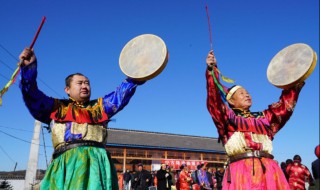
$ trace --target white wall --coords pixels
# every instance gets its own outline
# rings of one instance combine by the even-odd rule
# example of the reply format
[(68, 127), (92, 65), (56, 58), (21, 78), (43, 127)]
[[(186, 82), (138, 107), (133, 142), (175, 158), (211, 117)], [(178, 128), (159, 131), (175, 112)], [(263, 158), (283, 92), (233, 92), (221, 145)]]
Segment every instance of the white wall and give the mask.
[[(6, 181), (10, 183), (10, 184), (13, 188), (13, 190), (22, 190), (24, 189), (24, 185), (25, 181), (23, 178), (23, 180), (15, 179), (7, 179)], [(30, 190), (32, 190), (32, 186), (30, 184)], [(36, 185), (35, 187), (34, 185), (34, 190), (37, 189)]]

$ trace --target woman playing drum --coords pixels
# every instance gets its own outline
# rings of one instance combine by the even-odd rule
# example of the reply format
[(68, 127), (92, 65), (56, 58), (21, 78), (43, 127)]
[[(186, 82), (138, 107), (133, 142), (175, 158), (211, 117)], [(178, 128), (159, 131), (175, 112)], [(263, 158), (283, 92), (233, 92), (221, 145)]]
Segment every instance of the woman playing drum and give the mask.
[(220, 83), (216, 60), (213, 51), (210, 51), (206, 59), (207, 68), (206, 72), (207, 86), (207, 107), (217, 128), (219, 136), (219, 140), (222, 140), (224, 146), (229, 157), (229, 161), (223, 181), (223, 189), (233, 190), (238, 189), (266, 189), (279, 190), (290, 189), (285, 177), (277, 162), (273, 160), (272, 151), (272, 141), (275, 135), (285, 124), (289, 119), (292, 114), (298, 98), (299, 93), (305, 82), (301, 82), (288, 89), (283, 90), (278, 102), (268, 106), (268, 109), (260, 112), (252, 112), (249, 110), (252, 104), (251, 95), (242, 87), (237, 85), (228, 89)]

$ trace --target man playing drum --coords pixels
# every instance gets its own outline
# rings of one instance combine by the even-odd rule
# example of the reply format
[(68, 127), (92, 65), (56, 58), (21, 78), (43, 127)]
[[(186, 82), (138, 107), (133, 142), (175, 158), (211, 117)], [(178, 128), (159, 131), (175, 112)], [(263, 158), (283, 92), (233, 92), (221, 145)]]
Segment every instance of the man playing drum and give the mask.
[(250, 94), (242, 87), (237, 85), (228, 89), (220, 83), (216, 59), (212, 50), (207, 55), (206, 61), (207, 67), (206, 73), (207, 87), (207, 108), (216, 126), (219, 136), (219, 140), (222, 140), (224, 146), (229, 157), (229, 161), (223, 181), (223, 189), (233, 190), (240, 189), (266, 189), (279, 190), (290, 189), (287, 181), (277, 162), (273, 160), (272, 151), (272, 141), (275, 135), (286, 123), (292, 114), (298, 98), (299, 93), (305, 82), (298, 83), (294, 86), (283, 91), (278, 102), (270, 105), (266, 110), (259, 112), (251, 112), (250, 109), (252, 102)]
[(53, 159), (51, 164), (47, 169), (46, 174), (41, 183), (41, 189), (91, 189), (95, 190), (102, 189), (119, 189), (115, 169), (110, 157), (107, 153), (105, 147), (107, 139), (107, 124), (111, 117), (124, 108), (134, 94), (137, 86), (143, 82), (138, 83), (128, 78), (122, 82), (120, 86), (115, 91), (95, 100), (90, 100), (91, 91), (89, 79), (80, 73), (69, 75), (66, 79), (66, 84), (65, 91), (68, 95), (70, 99), (57, 99), (47, 96), (38, 89), (36, 80), (37, 76), (37, 60), (33, 51), (26, 47), (20, 55), (20, 59), (23, 60), (21, 67), (21, 77), (20, 86), (26, 106), (34, 118), (42, 122), (50, 125), (52, 132), (52, 140), (54, 148)]

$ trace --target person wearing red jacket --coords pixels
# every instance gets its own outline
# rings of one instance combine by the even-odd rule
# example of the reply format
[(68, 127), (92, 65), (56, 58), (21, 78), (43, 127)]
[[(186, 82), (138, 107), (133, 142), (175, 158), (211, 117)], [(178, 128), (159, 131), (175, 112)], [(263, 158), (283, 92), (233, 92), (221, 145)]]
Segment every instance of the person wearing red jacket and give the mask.
[(189, 170), (187, 165), (186, 164), (182, 164), (180, 168), (181, 170), (180, 174), (179, 174), (180, 190), (190, 190), (190, 186), (192, 181), (192, 179), (189, 172), (187, 171)]
[(305, 184), (306, 180), (308, 180), (311, 187), (312, 186), (314, 185), (313, 179), (309, 170), (305, 165), (301, 164), (301, 158), (299, 155), (295, 155), (293, 159), (293, 163), (288, 165), (286, 169), (287, 174), (289, 175), (289, 185), (291, 190), (305, 190)]

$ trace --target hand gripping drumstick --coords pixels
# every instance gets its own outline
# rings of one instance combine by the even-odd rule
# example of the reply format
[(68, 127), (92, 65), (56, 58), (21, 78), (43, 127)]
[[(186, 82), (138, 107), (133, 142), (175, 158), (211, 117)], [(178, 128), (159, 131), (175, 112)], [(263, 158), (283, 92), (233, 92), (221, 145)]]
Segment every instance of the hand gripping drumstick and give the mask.
[[(8, 89), (15, 81), (17, 76), (18, 76), (20, 70), (20, 66), (21, 66), (24, 60), (23, 58), (19, 63), (17, 68), (14, 72), (9, 81), (5, 86), (0, 92), (0, 107), (2, 104), (2, 97), (3, 95)], [(33, 40), (30, 46), (28, 47), (31, 49), (32, 49), (36, 41), (39, 34), (44, 23), (46, 19), (45, 15), (42, 19), (40, 26), (38, 28), (36, 35), (35, 35)]]

